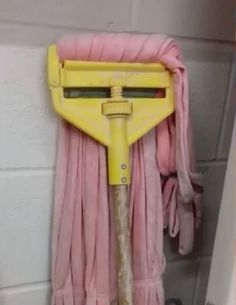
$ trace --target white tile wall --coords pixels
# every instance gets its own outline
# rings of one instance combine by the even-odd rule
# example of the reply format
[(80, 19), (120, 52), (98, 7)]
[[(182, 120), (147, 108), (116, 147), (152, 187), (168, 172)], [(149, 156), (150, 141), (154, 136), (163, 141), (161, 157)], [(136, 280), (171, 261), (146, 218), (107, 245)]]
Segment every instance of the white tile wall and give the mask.
[[(231, 1), (217, 0), (213, 2), (209, 0), (192, 1), (182, 0), (177, 2), (169, 0), (132, 0), (127, 1), (103, 0), (98, 4), (91, 0), (67, 1), (8, 0), (1, 0), (0, 5), (0, 192), (0, 305), (49, 305), (50, 253), (50, 235), (52, 208), (52, 183), (56, 149), (56, 136), (57, 118), (51, 109), (46, 80), (46, 46), (68, 32), (96, 30), (110, 31), (129, 30), (144, 32), (166, 33), (176, 36), (181, 47), (189, 71), (190, 81), (190, 98), (198, 159), (208, 161), (227, 157), (227, 144), (232, 123), (231, 104), (225, 105), (233, 50), (229, 43), (223, 41), (232, 39), (232, 16)], [(211, 252), (224, 174), (225, 164), (213, 161), (204, 165), (206, 188), (204, 210), (205, 217), (194, 255), (181, 262), (175, 248), (166, 243), (168, 263), (165, 278), (166, 296), (181, 298), (184, 305), (204, 305), (199, 303), (204, 299), (204, 287), (208, 277), (204, 270), (204, 261), (198, 261), (198, 256), (209, 255)]]
[(25, 304), (34, 305), (49, 305), (50, 303), (50, 295), (51, 293), (50, 288), (48, 283), (40, 283), (38, 284), (25, 285), (18, 287), (16, 287), (5, 289), (0, 290), (0, 304), (3, 305), (27, 305)]
[(220, 163), (214, 163), (203, 166), (200, 168), (204, 174), (204, 179), (205, 191), (203, 199), (203, 217), (202, 224), (196, 236), (196, 242), (195, 247), (194, 254), (200, 256), (207, 256), (212, 254), (213, 247), (219, 210), (220, 206), (222, 193), (225, 174), (226, 168), (226, 162)]
[(223, 120), (222, 124), (222, 128), (218, 145), (217, 158), (220, 159), (227, 159), (229, 152), (230, 145), (231, 141), (231, 136), (233, 128), (236, 107), (235, 100), (235, 82), (236, 68), (235, 66), (236, 62), (234, 58), (234, 60), (231, 69), (231, 74), (229, 83), (228, 87), (227, 98), (225, 105)]
[(0, 192), (1, 196), (0, 209), (1, 210), (0, 217), (0, 288), (5, 287), (19, 285), (23, 283), (31, 283), (48, 280), (50, 277), (49, 271), (50, 267), (50, 247), (52, 204), (52, 183), (53, 177), (50, 170), (44, 173), (28, 171), (23, 173), (5, 172), (0, 175)]
[(187, 36), (196, 38), (198, 37), (220, 39), (233, 41), (234, 37), (234, 6), (233, 1), (215, 0), (216, 1), (208, 0), (200, 0), (196, 1), (182, 0), (177, 1), (167, 0), (135, 0), (133, 8), (133, 20), (132, 29), (147, 32), (155, 32), (181, 36)]
[(211, 261), (210, 257), (208, 257), (199, 260), (199, 264), (198, 277), (196, 287), (194, 300), (193, 305), (204, 305), (206, 300), (206, 295), (208, 282), (208, 278), (210, 270), (210, 265)]
[(57, 124), (56, 117), (52, 109), (47, 87), (46, 76), (46, 50), (40, 48), (12, 47), (0, 46), (0, 63), (1, 68), (0, 79), (1, 86), (0, 95), (1, 102), (0, 123), (1, 137), (0, 142), (1, 146), (0, 157), (0, 168), (26, 168), (49, 167), (54, 166), (55, 152), (56, 128)]
[[(190, 104), (193, 122), (193, 126), (195, 137), (196, 155), (199, 160), (210, 160), (214, 159), (220, 131), (221, 125), (222, 114), (226, 100), (228, 86), (227, 86), (230, 74), (230, 68), (232, 64), (232, 60), (233, 50), (232, 46), (216, 43), (183, 40), (179, 39), (179, 43), (182, 50), (184, 59), (188, 68), (189, 76)], [(226, 139), (230, 138), (229, 134), (224, 136)], [(233, 121), (231, 117), (229, 124)]]
[(64, 36), (78, 31), (68, 28), (47, 26), (43, 25), (36, 25), (32, 24), (30, 26), (26, 24), (18, 22), (13, 22), (15, 23), (0, 20), (0, 45), (24, 46), (42, 47), (43, 48), (51, 43), (55, 43), (56, 40)]
[[(173, 262), (168, 264), (164, 276), (164, 287), (165, 291), (166, 299), (170, 298), (174, 298), (182, 300), (182, 305), (189, 305), (193, 303), (198, 269), (198, 261), (193, 261), (191, 262)], [(202, 303), (198, 305), (203, 305)]]
[(130, 0), (121, 0), (117, 1), (113, 0), (101, 0), (97, 2), (93, 0), (81, 0), (77, 1), (71, 0), (64, 1), (48, 0), (23, 0), (19, 2), (18, 0), (2, 0), (0, 3), (0, 19), (10, 21), (19, 21), (31, 24), (40, 24), (58, 26), (73, 27), (79, 29), (110, 30), (126, 30), (129, 24), (131, 4)]

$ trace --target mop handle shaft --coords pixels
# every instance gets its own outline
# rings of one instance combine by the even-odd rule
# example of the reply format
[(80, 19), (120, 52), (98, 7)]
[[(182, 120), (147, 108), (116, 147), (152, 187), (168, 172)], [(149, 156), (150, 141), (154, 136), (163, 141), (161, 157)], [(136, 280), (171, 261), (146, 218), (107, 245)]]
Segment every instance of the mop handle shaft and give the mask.
[(118, 273), (118, 293), (119, 305), (133, 305), (133, 291), (132, 286), (133, 282), (132, 269), (131, 250), (130, 231), (129, 213), (128, 196), (128, 189), (127, 185), (116, 185), (112, 187), (113, 189), (113, 195), (115, 218), (116, 242), (117, 271)]

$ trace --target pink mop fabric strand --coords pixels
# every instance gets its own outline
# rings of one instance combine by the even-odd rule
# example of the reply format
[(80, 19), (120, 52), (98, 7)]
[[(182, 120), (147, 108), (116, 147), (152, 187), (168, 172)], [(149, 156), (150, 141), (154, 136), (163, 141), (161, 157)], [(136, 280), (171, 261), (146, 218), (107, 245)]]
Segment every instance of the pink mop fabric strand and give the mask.
[[(175, 102), (175, 113), (133, 145), (131, 158), (132, 170), (132, 180), (130, 188), (130, 211), (134, 282), (134, 305), (164, 305), (164, 294), (162, 286), (162, 276), (165, 266), (165, 259), (163, 253), (163, 230), (167, 229), (171, 237), (179, 237), (179, 252), (184, 255), (189, 253), (193, 248), (194, 230), (199, 225), (201, 217), (201, 201), (202, 187), (200, 174), (196, 173), (192, 144), (191, 126), (189, 117), (187, 70), (181, 60), (180, 52), (173, 39), (157, 35), (103, 34), (82, 34), (60, 40), (57, 45), (57, 50), (60, 60), (82, 60), (123, 62), (162, 63), (173, 73)], [(107, 182), (106, 149), (101, 145), (66, 122), (62, 122), (59, 131), (59, 146), (57, 164), (53, 234), (53, 270), (52, 274), (53, 290), (53, 305), (109, 305), (116, 301), (117, 293), (117, 286), (115, 260), (115, 240), (112, 199)]]

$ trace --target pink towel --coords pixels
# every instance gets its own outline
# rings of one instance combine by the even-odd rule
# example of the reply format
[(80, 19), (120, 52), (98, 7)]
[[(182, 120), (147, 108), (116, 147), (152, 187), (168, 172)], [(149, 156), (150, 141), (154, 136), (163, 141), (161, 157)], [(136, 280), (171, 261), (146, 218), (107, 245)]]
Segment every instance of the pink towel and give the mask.
[[(69, 59), (122, 62), (160, 62), (172, 71), (174, 77), (175, 113), (132, 146), (132, 182), (130, 188), (130, 212), (133, 258), (134, 288), (134, 305), (164, 305), (164, 297), (162, 282), (162, 275), (165, 265), (163, 250), (163, 231), (165, 227), (172, 237), (179, 236), (179, 252), (186, 255), (193, 249), (194, 231), (201, 219), (201, 198), (202, 188), (200, 175), (196, 173), (194, 156), (192, 150), (192, 139), (189, 115), (187, 71), (181, 59), (181, 54), (173, 39), (157, 35), (103, 34), (84, 34), (60, 40), (57, 45), (58, 54), (61, 61)], [(65, 122), (60, 125), (56, 181), (53, 235), (53, 305), (108, 305), (116, 301), (117, 287), (115, 261), (115, 244), (112, 200), (107, 183), (106, 148)]]

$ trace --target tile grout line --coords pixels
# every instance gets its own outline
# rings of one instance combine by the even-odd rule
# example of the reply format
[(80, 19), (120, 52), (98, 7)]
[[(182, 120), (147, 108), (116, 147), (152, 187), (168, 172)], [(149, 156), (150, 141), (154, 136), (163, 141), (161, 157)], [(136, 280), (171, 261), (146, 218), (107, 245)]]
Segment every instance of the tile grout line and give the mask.
[(187, 258), (181, 259), (179, 259), (167, 260), (167, 264), (177, 264), (181, 265), (182, 264), (196, 262), (208, 259), (211, 259), (212, 255), (200, 255), (198, 256), (192, 257), (188, 259)]
[(18, 169), (15, 168), (11, 169), (0, 169), (0, 177), (9, 177), (24, 176), (28, 176), (49, 175), (54, 175), (55, 173), (55, 168), (20, 168)]
[(139, 0), (130, 0), (130, 15), (129, 13), (130, 17), (129, 26), (129, 30), (132, 30), (134, 21), (135, 9), (135, 3)]
[[(90, 29), (82, 27), (77, 28), (77, 27), (72, 26), (68, 26), (44, 24), (28, 22), (20, 21), (11, 21), (4, 19), (0, 19), (0, 23), (7, 26), (15, 26), (19, 25), (20, 26), (24, 26), (32, 28), (41, 28), (59, 30), (81, 31), (88, 32), (119, 32), (122, 30), (119, 30), (108, 31), (105, 29)], [(214, 43), (226, 45), (234, 45), (234, 41), (232, 40), (212, 38), (198, 37), (187, 36), (187, 35), (183, 36), (170, 34), (166, 33), (166, 34), (178, 39), (199, 41), (207, 43)], [(148, 32), (142, 31), (134, 31), (136, 30), (129, 31), (125, 31), (123, 29), (122, 32), (129, 33), (137, 33), (144, 34), (157, 33), (152, 31)]]
[(133, 32), (133, 30), (135, 27), (135, 22), (136, 10), (136, 6), (137, 8), (140, 2), (140, 0), (131, 0), (132, 7), (131, 8), (130, 25), (129, 31), (132, 32)]
[(197, 166), (213, 166), (222, 165), (226, 165), (227, 163), (227, 159), (218, 160), (214, 159), (216, 160), (205, 160), (197, 161)]
[(44, 281), (37, 281), (29, 283), (24, 283), (16, 285), (10, 286), (0, 287), (0, 296), (3, 293), (15, 291), (19, 290), (27, 290), (27, 288), (37, 288), (37, 289), (41, 287), (42, 288), (50, 288), (51, 286), (51, 282), (50, 280)]
[[(1, 169), (0, 167), (0, 176), (9, 177), (14, 176), (18, 176), (22, 175), (24, 176), (35, 175), (44, 174), (48, 175), (55, 174), (55, 170), (56, 171), (55, 167), (46, 167), (20, 168), (6, 168), (2, 167)], [(224, 165), (227, 163), (227, 159), (224, 159), (220, 160), (201, 160), (197, 161), (197, 166), (211, 166)]]

